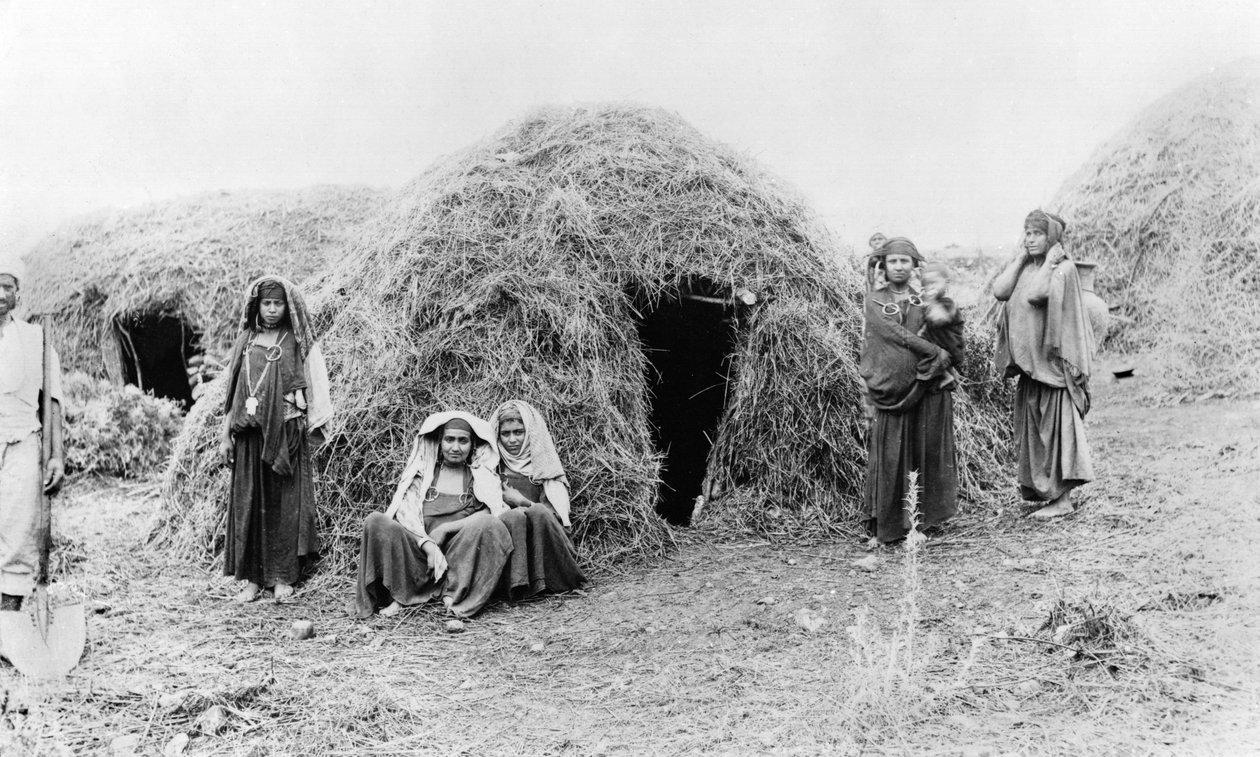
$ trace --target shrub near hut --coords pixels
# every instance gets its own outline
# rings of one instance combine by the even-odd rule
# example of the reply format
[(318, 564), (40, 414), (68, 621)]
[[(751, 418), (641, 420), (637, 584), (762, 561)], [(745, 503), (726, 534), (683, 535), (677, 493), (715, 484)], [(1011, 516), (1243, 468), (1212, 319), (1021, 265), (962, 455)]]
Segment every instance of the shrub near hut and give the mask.
[(182, 426), (182, 413), (175, 403), (146, 394), (134, 386), (119, 386), (78, 372), (65, 377), (65, 460), (67, 472), (138, 478), (157, 472), (166, 464), (172, 443)]
[[(632, 105), (542, 109), (432, 167), (400, 192), (353, 254), (324, 270), (311, 297), (340, 412), (332, 446), (321, 457), (321, 498), (341, 561), (350, 562), (364, 514), (386, 503), (422, 418), (439, 409), (463, 408), (487, 415), (506, 398), (526, 398), (546, 415), (574, 487), (574, 534), (588, 562), (659, 551), (670, 538), (655, 510), (661, 478), (689, 466), (707, 503), (700, 517), (758, 529), (822, 531), (855, 526), (864, 470), (864, 432), (857, 359), (861, 336), (860, 278), (839, 268), (833, 241), (795, 194), (741, 156), (705, 137), (671, 113)], [(652, 328), (672, 339), (703, 329), (725, 345), (707, 386), (664, 413), (662, 399), (674, 389), (648, 335)], [(195, 476), (207, 447), (182, 441), (170, 482), (172, 531), (180, 540), (213, 541), (176, 524), (181, 519), (204, 524), (222, 499)], [(653, 433), (715, 397), (717, 413), (702, 431), (709, 451), (683, 465)], [(1002, 428), (1007, 409), (978, 403), (964, 406), (987, 428)], [(983, 473), (993, 465), (962, 439), (964, 461)], [(184, 436), (209, 441), (208, 416)], [(677, 349), (670, 359), (686, 364), (693, 356)]]

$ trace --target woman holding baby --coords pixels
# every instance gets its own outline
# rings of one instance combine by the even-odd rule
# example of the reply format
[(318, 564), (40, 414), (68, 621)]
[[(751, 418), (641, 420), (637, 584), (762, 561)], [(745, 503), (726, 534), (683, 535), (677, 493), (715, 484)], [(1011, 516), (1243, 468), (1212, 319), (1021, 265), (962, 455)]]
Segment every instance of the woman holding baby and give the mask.
[[(872, 411), (864, 501), (872, 545), (901, 541), (915, 526), (922, 529), (941, 523), (956, 513), (957, 506), (957, 470), (953, 426), (953, 390), (957, 383), (953, 368), (963, 360), (962, 317), (943, 291), (948, 269), (931, 265), (923, 278), (926, 287), (919, 288), (912, 279), (925, 260), (910, 240), (895, 236), (872, 253), (865, 306), (865, 337), (859, 367), (867, 388), (866, 397)], [(917, 471), (917, 514), (907, 510), (905, 504), (910, 472)]]

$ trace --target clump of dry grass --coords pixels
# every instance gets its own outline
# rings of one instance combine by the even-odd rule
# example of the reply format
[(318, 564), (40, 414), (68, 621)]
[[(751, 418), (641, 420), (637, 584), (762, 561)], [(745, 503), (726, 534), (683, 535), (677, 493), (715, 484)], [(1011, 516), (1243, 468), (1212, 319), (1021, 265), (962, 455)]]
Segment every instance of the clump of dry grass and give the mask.
[[(758, 302), (742, 311), (734, 350), (726, 410), (718, 425), (708, 466), (709, 515), (749, 504), (742, 521), (778, 528), (759, 503), (770, 502), (810, 530), (834, 528), (855, 516), (864, 456), (857, 362), (861, 328), (859, 276), (838, 268), (835, 244), (800, 198), (750, 161), (662, 110), (628, 106), (543, 109), (435, 165), (398, 194), (353, 254), (321, 273), (310, 298), (329, 362), (339, 414), (331, 446), (319, 457), (321, 496), (338, 549), (352, 556), (363, 515), (385, 504), (421, 419), (440, 409), (461, 408), (487, 415), (506, 398), (527, 398), (547, 417), (574, 486), (574, 536), (590, 562), (659, 551), (672, 539), (653, 509), (660, 462), (649, 428), (648, 362), (635, 325), (639, 311), (688, 292), (727, 298), (739, 288), (754, 293)], [(173, 460), (172, 517), (211, 505), (212, 492), (197, 475), (205, 445), (189, 442)], [(985, 442), (963, 444), (965, 465), (980, 471), (993, 465)], [(1006, 412), (977, 406), (975, 414)]]
[(1102, 263), (1097, 293), (1121, 315), (1124, 324), (1110, 332), (1105, 347), (1120, 351), (1150, 350), (1164, 367), (1165, 391), (1198, 393), (1209, 389), (1250, 393), (1260, 388), (1260, 335), (1248, 327), (1260, 314), (1260, 303), (1253, 293), (1260, 248), (1260, 59), (1245, 59), (1193, 82), (1153, 104), (1126, 130), (1101, 147), (1087, 163), (1061, 187), (1052, 205), (1069, 221), (1068, 239), (1076, 252)]
[(856, 613), (854, 625), (850, 629), (852, 668), (842, 680), (846, 705), (845, 715), (852, 733), (872, 734), (901, 731), (909, 723), (918, 721), (938, 707), (966, 674), (967, 664), (955, 672), (956, 682), (949, 686), (941, 671), (934, 669), (943, 648), (943, 640), (934, 633), (921, 634), (925, 537), (919, 530), (920, 523), (918, 471), (908, 473), (908, 483), (904, 506), (910, 520), (910, 530), (900, 549), (900, 595), (896, 601), (897, 614), (888, 628), (882, 628), (863, 608)]
[(246, 284), (263, 273), (277, 273), (300, 282), (359, 235), (362, 227), (384, 202), (385, 192), (364, 187), (319, 186), (299, 191), (217, 192), (121, 210), (106, 210), (70, 221), (44, 239), (26, 255), (27, 280), (23, 282), (24, 305), (29, 312), (52, 314), (53, 333), (64, 367), (121, 383), (123, 373), (112, 324), (116, 317), (153, 314), (175, 315), (202, 332), (202, 347), (211, 354), (223, 355), (229, 349), (239, 318), (239, 302)]
[(1146, 643), (1144, 636), (1127, 614), (1106, 603), (1094, 603), (1086, 598), (1072, 603), (1061, 597), (1055, 603), (1036, 633), (1047, 637), (1056, 645), (1076, 650), (1072, 661), (1088, 666), (1097, 665), (1114, 674), (1123, 668), (1133, 670), (1147, 662)]

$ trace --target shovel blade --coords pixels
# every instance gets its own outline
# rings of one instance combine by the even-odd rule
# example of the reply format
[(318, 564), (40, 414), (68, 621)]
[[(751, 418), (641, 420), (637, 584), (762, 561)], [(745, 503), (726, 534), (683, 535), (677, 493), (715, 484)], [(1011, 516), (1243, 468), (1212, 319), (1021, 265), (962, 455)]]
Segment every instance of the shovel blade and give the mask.
[(41, 631), (32, 613), (23, 611), (0, 611), (0, 651), (20, 673), (32, 678), (47, 679), (64, 677), (79, 663), (86, 642), (86, 622), (83, 604), (71, 604), (50, 609), (46, 634)]

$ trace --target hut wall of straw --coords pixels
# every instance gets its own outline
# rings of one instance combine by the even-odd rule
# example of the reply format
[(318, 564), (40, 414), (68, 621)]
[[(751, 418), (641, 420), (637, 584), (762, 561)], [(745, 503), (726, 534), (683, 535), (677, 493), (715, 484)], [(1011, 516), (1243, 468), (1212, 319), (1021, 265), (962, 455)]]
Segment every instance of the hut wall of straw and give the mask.
[(1170, 392), (1260, 391), (1260, 335), (1250, 326), (1260, 310), (1254, 290), (1260, 214), (1260, 64), (1260, 58), (1239, 61), (1180, 88), (1149, 107), (1128, 128), (1100, 148), (1090, 160), (1061, 187), (1053, 204), (1070, 223), (1069, 235), (1076, 251), (1102, 263), (1098, 292), (1121, 316), (1104, 345), (1114, 351), (1149, 351), (1163, 367), (1162, 384)]
[(25, 306), (30, 313), (52, 313), (56, 342), (66, 368), (121, 382), (120, 354), (112, 329), (113, 318), (131, 314), (159, 314), (177, 317), (203, 330), (202, 345), (208, 354), (224, 356), (234, 335), (241, 293), (248, 281), (270, 271), (300, 281), (317, 269), (329, 253), (343, 249), (381, 205), (386, 193), (365, 187), (320, 186), (298, 191), (217, 192), (123, 210), (103, 211), (71, 221), (38, 243), (26, 256), (29, 284), (23, 284)]
[[(488, 416), (506, 398), (526, 398), (547, 417), (574, 488), (574, 536), (589, 562), (657, 552), (670, 542), (669, 530), (653, 509), (662, 460), (652, 445), (647, 360), (636, 328), (637, 313), (704, 280), (721, 291), (748, 290), (758, 296), (736, 337), (725, 413), (717, 426), (709, 467), (712, 490), (724, 493), (701, 514), (778, 530), (782, 511), (806, 529), (850, 528), (856, 523), (864, 465), (864, 425), (857, 362), (861, 336), (860, 277), (838, 266), (836, 246), (799, 197), (749, 161), (663, 110), (627, 106), (542, 109), (432, 167), (399, 193), (371, 234), (350, 256), (317, 276), (312, 297), (340, 411), (333, 442), (319, 457), (326, 532), (338, 565), (352, 560), (363, 516), (385, 504), (422, 418), (440, 409), (463, 408)], [(218, 494), (203, 484), (214, 433), (191, 426), (167, 477), (170, 514), (161, 531), (185, 547), (213, 542), (178, 522), (210, 523)], [(992, 452), (963, 443), (964, 467), (993, 475)], [(1003, 428), (1006, 408), (975, 405), (987, 428)], [(973, 492), (982, 475), (968, 479)]]

